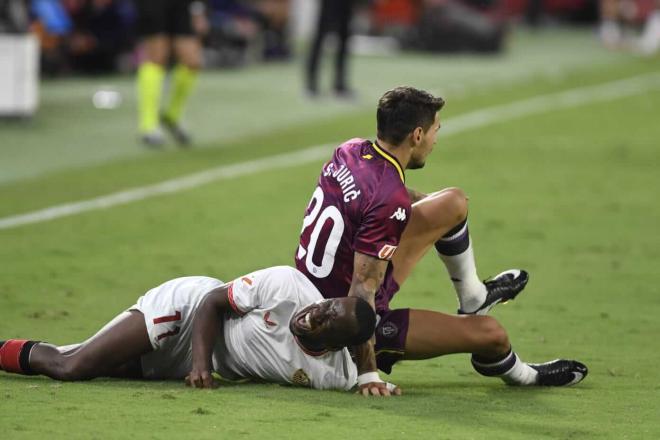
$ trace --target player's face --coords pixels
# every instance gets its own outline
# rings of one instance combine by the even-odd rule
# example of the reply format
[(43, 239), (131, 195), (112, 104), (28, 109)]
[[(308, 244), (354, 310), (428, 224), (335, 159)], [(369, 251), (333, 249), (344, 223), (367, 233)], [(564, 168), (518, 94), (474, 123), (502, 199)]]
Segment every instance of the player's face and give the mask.
[(440, 128), (440, 120), (437, 112), (434, 121), (427, 131), (422, 133), (421, 141), (413, 150), (410, 161), (407, 166), (408, 169), (418, 169), (424, 167), (426, 159), (433, 149), (433, 147), (437, 140), (437, 135)]
[(342, 318), (346, 316), (346, 308), (342, 301), (335, 299), (329, 299), (314, 303), (304, 308), (294, 315), (290, 322), (290, 329), (292, 333), (302, 339), (306, 342), (321, 349), (338, 350), (343, 348), (342, 338), (343, 332), (338, 328), (338, 324)]

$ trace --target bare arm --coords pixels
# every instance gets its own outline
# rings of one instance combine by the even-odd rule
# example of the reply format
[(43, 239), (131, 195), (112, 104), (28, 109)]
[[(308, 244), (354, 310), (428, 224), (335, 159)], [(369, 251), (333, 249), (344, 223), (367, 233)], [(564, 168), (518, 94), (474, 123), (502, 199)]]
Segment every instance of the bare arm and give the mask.
[(428, 195), (411, 188), (407, 187), (406, 188), (411, 201), (411, 205), (427, 197)]
[(228, 296), (228, 291), (229, 285), (224, 285), (213, 290), (207, 294), (200, 304), (193, 319), (192, 346), (192, 369), (189, 375), (186, 379), (186, 383), (191, 386), (201, 388), (209, 388), (213, 387), (213, 379), (211, 373), (211, 357), (214, 345), (218, 334), (219, 324), (225, 312), (232, 310)]
[[(382, 260), (363, 254), (356, 252), (354, 258), (354, 268), (352, 281), (348, 295), (359, 297), (369, 302), (375, 310), (375, 296), (383, 281), (387, 267), (388, 261)], [(371, 372), (377, 372), (376, 360), (374, 347), (375, 343), (375, 335), (370, 340), (359, 346), (355, 347), (356, 360), (359, 375)], [(384, 384), (372, 382), (361, 387), (361, 391), (363, 395), (390, 395)]]

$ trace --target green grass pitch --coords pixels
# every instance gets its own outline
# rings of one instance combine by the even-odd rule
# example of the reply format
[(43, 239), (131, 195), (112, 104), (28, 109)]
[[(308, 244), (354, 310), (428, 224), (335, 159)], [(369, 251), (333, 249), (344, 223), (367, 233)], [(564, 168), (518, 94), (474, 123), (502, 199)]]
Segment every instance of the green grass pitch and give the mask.
[[(519, 299), (492, 312), (508, 330), (514, 347), (524, 360), (541, 362), (559, 357), (580, 359), (591, 369), (585, 382), (568, 389), (511, 388), (473, 372), (467, 354), (397, 365), (389, 379), (404, 389), (402, 398), (365, 399), (347, 393), (315, 391), (263, 384), (227, 385), (212, 391), (188, 390), (182, 383), (99, 380), (83, 383), (60, 383), (40, 377), (21, 377), (0, 373), (0, 439), (210, 438), (339, 438), (660, 439), (660, 352), (657, 340), (660, 335), (660, 247), (658, 190), (660, 186), (660, 88), (654, 87), (617, 98), (531, 114), (447, 136), (441, 135), (425, 169), (407, 173), (409, 186), (425, 191), (460, 185), (470, 196), (470, 225), (482, 278), (513, 266), (530, 270), (531, 282)], [(660, 71), (660, 60), (602, 51), (588, 33), (558, 32), (538, 35), (517, 35), (506, 55), (490, 58), (407, 55), (398, 58), (360, 57), (351, 65), (361, 100), (353, 105), (326, 100), (313, 104), (300, 98), (298, 65), (278, 65), (227, 72), (205, 72), (187, 117), (198, 135), (199, 146), (186, 152), (170, 147), (159, 153), (142, 149), (133, 138), (134, 104), (130, 77), (43, 83), (41, 112), (31, 121), (0, 121), (0, 219), (63, 203), (83, 200), (203, 170), (357, 136), (373, 137), (375, 100), (386, 88), (405, 83), (442, 93), (448, 103), (441, 115), (448, 131), (454, 117), (535, 97)], [(292, 263), (302, 216), (321, 165), (320, 161), (216, 182), (181, 192), (41, 223), (0, 230), (0, 338), (25, 337), (64, 344), (81, 341), (159, 282), (182, 275), (204, 274), (227, 280), (257, 268)], [(398, 294), (394, 305), (455, 311), (455, 297), (439, 259), (429, 254)], [(107, 83), (121, 92), (125, 103), (117, 110), (94, 110), (90, 94)]]

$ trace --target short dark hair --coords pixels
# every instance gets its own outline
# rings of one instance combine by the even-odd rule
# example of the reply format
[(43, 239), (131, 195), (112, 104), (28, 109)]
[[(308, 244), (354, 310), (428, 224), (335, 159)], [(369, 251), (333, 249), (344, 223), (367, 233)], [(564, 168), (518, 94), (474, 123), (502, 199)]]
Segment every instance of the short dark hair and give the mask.
[(369, 340), (373, 336), (376, 323), (376, 315), (374, 310), (368, 302), (361, 298), (356, 298), (355, 309), (355, 314), (358, 326), (357, 331), (349, 345), (359, 345)]
[(444, 106), (445, 102), (442, 98), (436, 97), (425, 91), (406, 86), (400, 86), (386, 92), (379, 100), (377, 111), (377, 128), (378, 138), (394, 145), (400, 145), (415, 128), (420, 127), (427, 131), (434, 122), (436, 113)]

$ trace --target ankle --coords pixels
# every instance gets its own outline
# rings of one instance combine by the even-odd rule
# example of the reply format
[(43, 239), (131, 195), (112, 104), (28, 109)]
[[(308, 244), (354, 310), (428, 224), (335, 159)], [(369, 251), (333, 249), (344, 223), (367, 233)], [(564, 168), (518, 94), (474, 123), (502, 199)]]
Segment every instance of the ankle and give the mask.
[(31, 369), (29, 363), (30, 352), (35, 345), (38, 344), (38, 341), (25, 340), (19, 339), (10, 339), (3, 342), (0, 348), (0, 369), (9, 372), (28, 375), (34, 374)]

